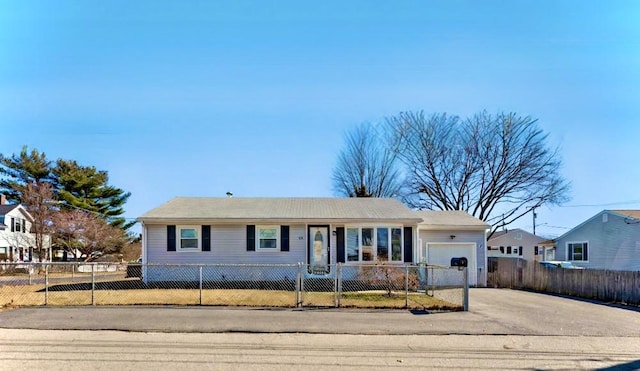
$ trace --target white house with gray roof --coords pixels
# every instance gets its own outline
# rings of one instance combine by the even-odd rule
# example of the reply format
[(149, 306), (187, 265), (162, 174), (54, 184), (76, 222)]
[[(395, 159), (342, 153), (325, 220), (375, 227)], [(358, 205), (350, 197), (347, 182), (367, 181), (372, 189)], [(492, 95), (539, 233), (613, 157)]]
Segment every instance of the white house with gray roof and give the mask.
[[(309, 265), (309, 275), (326, 277), (333, 274), (333, 266), (338, 263), (353, 263), (386, 262), (390, 264), (417, 264), (424, 255), (415, 248), (418, 243), (418, 228), (433, 228), (433, 233), (427, 235), (429, 243), (441, 242), (441, 236), (459, 235), (457, 242), (484, 246), (483, 236), (478, 225), (467, 230), (463, 224), (447, 229), (446, 225), (435, 225), (437, 211), (430, 212), (433, 217), (426, 225), (423, 213), (411, 210), (398, 200), (379, 198), (195, 198), (177, 197), (137, 218), (142, 223), (143, 245), (143, 262), (150, 264), (282, 264), (301, 263)], [(447, 222), (455, 222), (457, 217), (443, 214)], [(468, 213), (455, 214), (470, 223)], [(152, 275), (143, 273), (144, 279), (153, 279)], [(487, 282), (474, 278), (473, 284)], [(486, 264), (474, 264), (474, 267), (484, 268)], [(466, 241), (468, 235), (472, 240)]]
[(30, 232), (32, 224), (34, 220), (30, 213), (21, 204), (6, 204), (4, 195), (0, 195), (0, 261), (31, 261), (34, 257), (35, 236)]

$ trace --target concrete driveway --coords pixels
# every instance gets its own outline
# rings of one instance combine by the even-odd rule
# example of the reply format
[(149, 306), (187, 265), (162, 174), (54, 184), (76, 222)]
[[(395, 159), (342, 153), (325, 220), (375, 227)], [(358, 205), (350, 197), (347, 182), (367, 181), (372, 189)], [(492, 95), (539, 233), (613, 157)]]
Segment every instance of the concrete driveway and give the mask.
[(120, 330), (124, 331), (216, 333), (227, 332), (272, 333), (376, 334), (397, 335), (455, 334), (460, 335), (536, 335), (640, 337), (640, 311), (636, 308), (623, 308), (548, 295), (504, 289), (471, 289), (470, 294), (470, 311), (449, 313), (414, 313), (402, 310), (302, 309), (267, 309), (212, 307), (140, 307), (31, 307), (0, 312), (0, 328), (27, 329), (100, 330)]

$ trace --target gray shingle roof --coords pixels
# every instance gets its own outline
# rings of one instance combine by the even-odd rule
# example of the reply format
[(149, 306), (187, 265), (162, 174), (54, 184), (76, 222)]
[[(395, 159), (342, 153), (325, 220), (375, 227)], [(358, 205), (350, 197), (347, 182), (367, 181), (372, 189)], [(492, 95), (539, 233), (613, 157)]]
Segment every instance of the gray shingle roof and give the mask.
[(0, 215), (5, 215), (20, 205), (18, 204), (3, 204), (5, 205), (0, 205)]
[(419, 229), (457, 229), (480, 230), (488, 229), (490, 226), (486, 223), (475, 217), (463, 211), (449, 211), (427, 210), (414, 211), (414, 213), (424, 220), (419, 225)]
[(138, 220), (145, 222), (160, 222), (164, 220), (211, 220), (215, 221), (236, 220), (315, 220), (374, 221), (378, 220), (418, 222), (419, 218), (416, 214), (399, 201), (394, 199), (374, 198), (219, 198), (177, 197), (139, 217)]

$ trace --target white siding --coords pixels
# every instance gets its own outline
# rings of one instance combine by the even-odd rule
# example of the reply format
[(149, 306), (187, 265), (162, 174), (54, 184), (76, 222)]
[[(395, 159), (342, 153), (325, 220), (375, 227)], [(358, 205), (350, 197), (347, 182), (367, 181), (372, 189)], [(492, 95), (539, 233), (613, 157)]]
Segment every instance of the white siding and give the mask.
[(167, 225), (147, 225), (147, 249), (146, 262), (152, 264), (288, 264), (306, 261), (306, 225), (290, 225), (290, 251), (246, 251), (246, 225), (226, 226), (211, 225), (211, 251), (186, 252), (176, 251), (167, 251)]
[[(417, 262), (421, 262), (424, 257), (424, 250), (427, 244), (438, 243), (476, 243), (476, 266), (477, 284), (480, 286), (486, 286), (487, 273), (486, 270), (486, 244), (484, 231), (437, 231), (419, 230), (419, 237), (421, 241), (421, 245), (416, 249), (417, 257)], [(452, 234), (455, 238), (451, 238)]]
[(615, 214), (609, 213), (608, 221), (604, 222), (600, 214), (580, 226), (575, 228), (557, 240), (555, 256), (555, 260), (570, 260), (567, 255), (567, 242), (588, 242), (588, 262), (575, 261), (574, 264), (582, 267), (596, 269), (617, 270), (640, 271), (640, 223), (633, 223)]

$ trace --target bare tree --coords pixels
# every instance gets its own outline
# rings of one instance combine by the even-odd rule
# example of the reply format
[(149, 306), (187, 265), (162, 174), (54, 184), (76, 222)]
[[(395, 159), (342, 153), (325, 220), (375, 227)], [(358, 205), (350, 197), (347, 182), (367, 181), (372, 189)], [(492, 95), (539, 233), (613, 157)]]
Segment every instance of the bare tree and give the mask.
[(419, 209), (463, 210), (492, 225), (491, 235), (498, 228), (508, 225), (534, 209), (546, 204), (559, 204), (568, 201), (569, 185), (560, 174), (561, 164), (557, 149), (548, 149), (547, 144), (548, 135), (537, 126), (537, 120), (512, 113), (501, 113), (494, 116), (484, 112), (465, 120), (444, 114), (426, 115), (422, 112), (415, 113), (407, 112), (387, 119), (388, 129), (393, 133), (395, 153), (408, 168), (410, 194), (406, 201), (410, 206)]
[(57, 211), (54, 205), (56, 204), (53, 186), (47, 182), (32, 182), (23, 187), (20, 187), (22, 204), (33, 218), (30, 232), (35, 243), (36, 252), (40, 260), (47, 260), (47, 253), (48, 249), (51, 245), (51, 235), (53, 232), (53, 221)]
[(333, 171), (333, 186), (335, 194), (348, 197), (398, 197), (402, 186), (399, 169), (396, 162), (396, 154), (386, 145), (384, 136), (370, 123), (363, 123), (346, 134), (344, 146), (338, 157), (337, 163)]
[(80, 210), (72, 210), (70, 211), (63, 211), (58, 214), (55, 223), (55, 237), (56, 245), (62, 247), (67, 251), (75, 255), (76, 250), (87, 256), (94, 252), (110, 253), (120, 251), (128, 241), (126, 234), (121, 229), (111, 225), (106, 221), (95, 214)]

